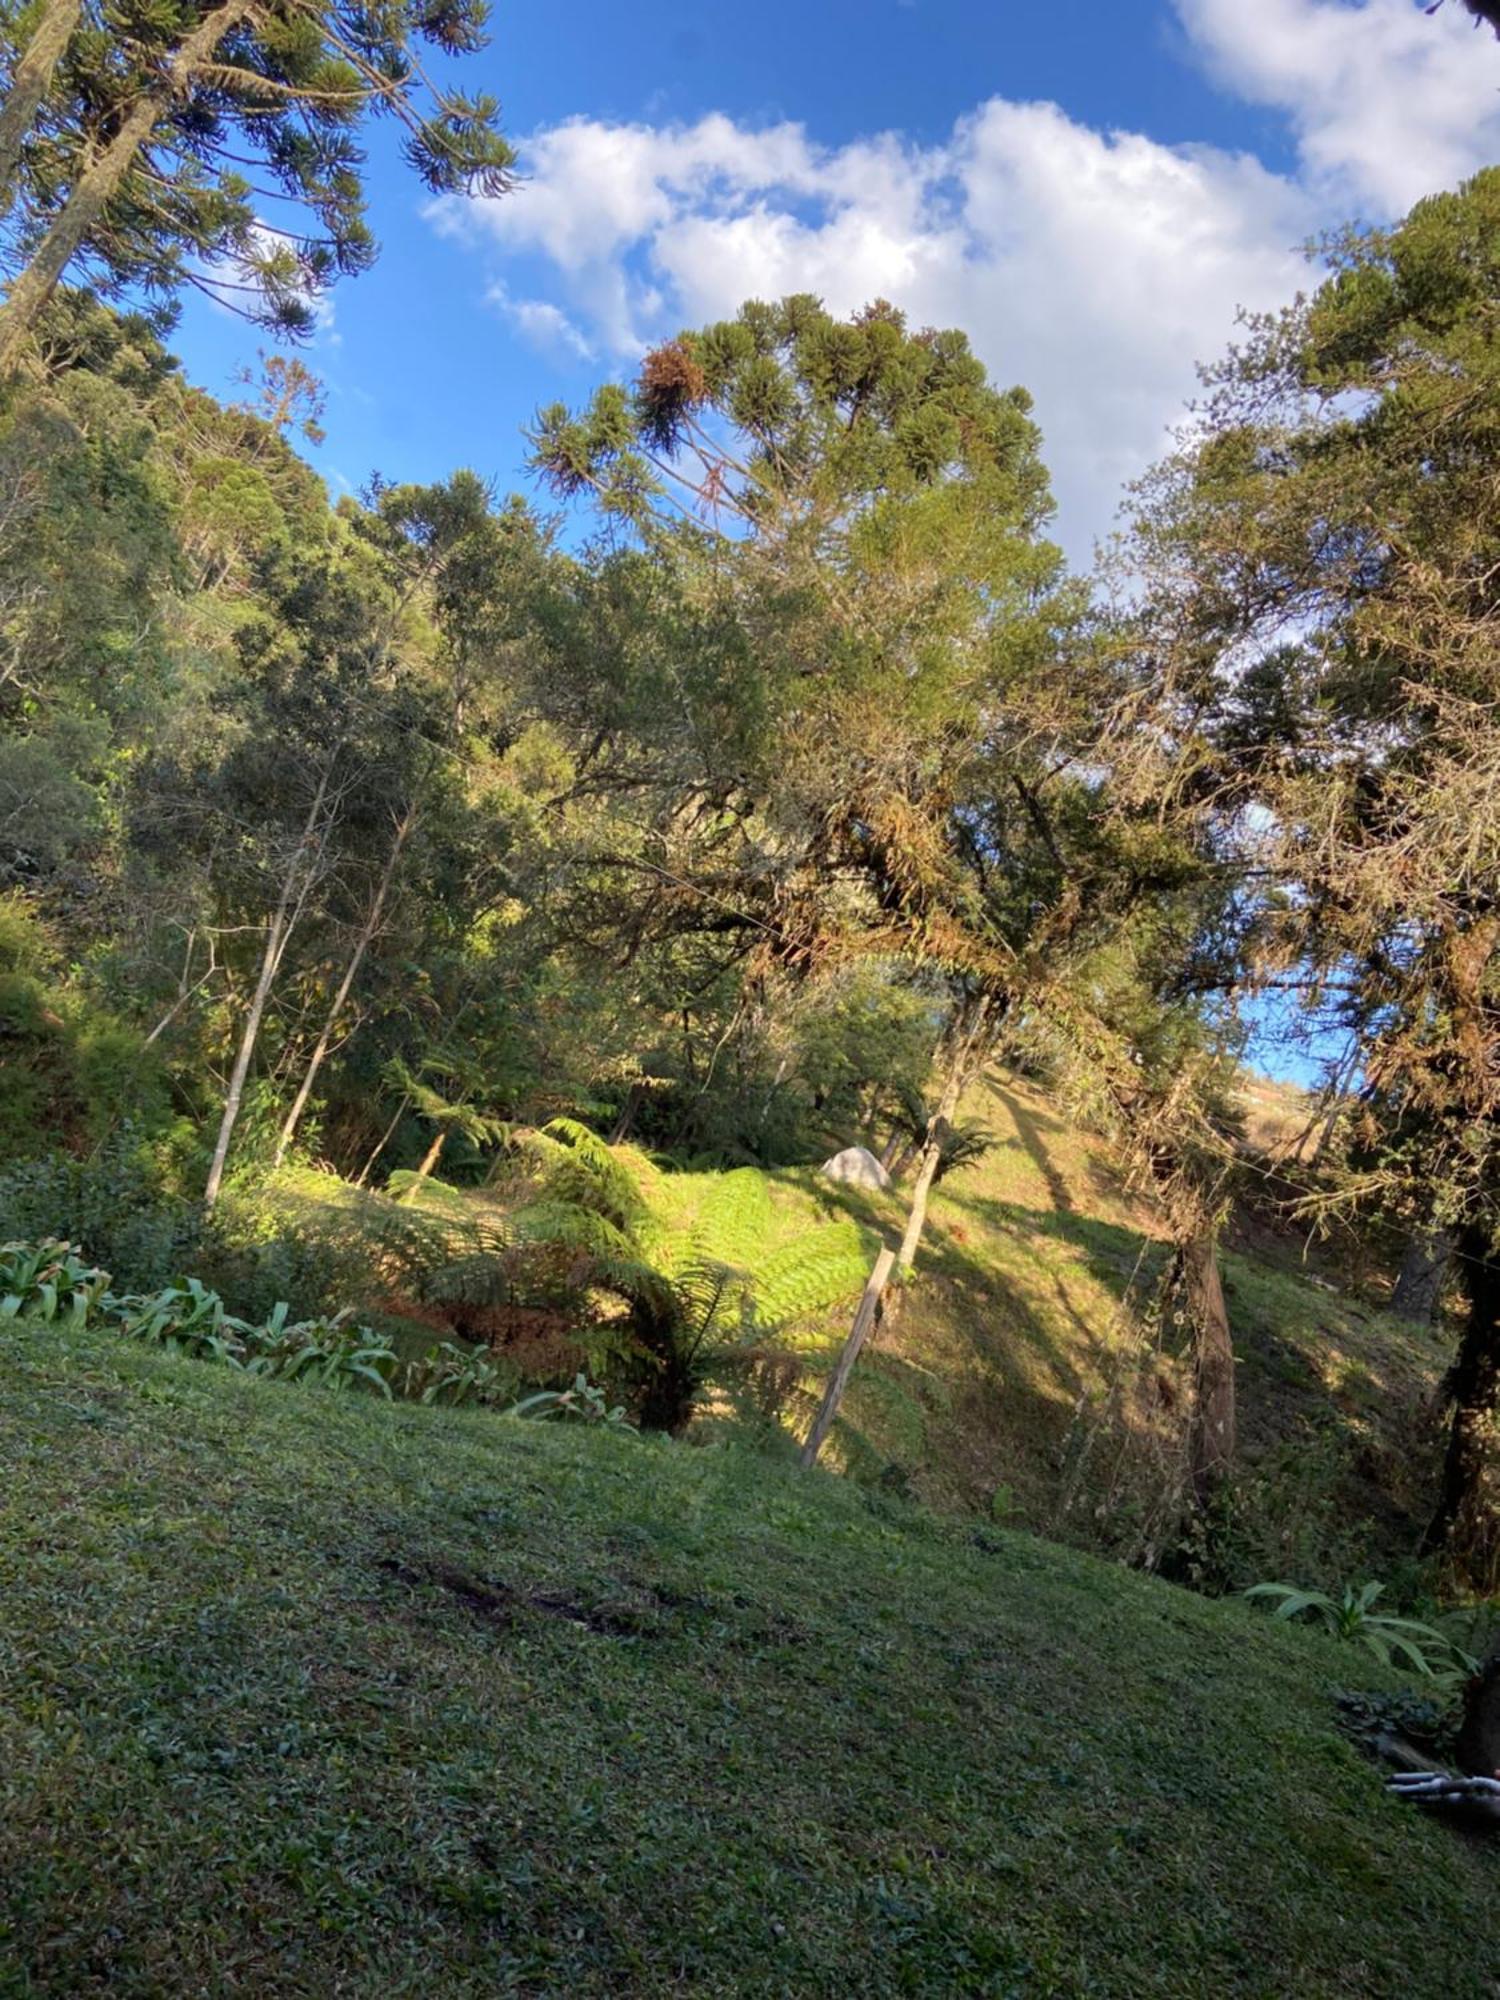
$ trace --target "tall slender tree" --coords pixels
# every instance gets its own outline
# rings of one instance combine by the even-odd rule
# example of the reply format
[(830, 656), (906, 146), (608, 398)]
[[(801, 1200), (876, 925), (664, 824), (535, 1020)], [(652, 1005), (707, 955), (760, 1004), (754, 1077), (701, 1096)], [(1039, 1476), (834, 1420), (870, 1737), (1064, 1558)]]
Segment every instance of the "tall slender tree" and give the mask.
[(0, 154), (15, 275), (0, 310), (0, 379), (14, 371), (47, 302), (66, 273), (112, 294), (141, 295), (165, 315), (184, 284), (195, 286), (265, 324), (296, 335), (315, 324), (318, 296), (338, 277), (366, 268), (376, 249), (365, 218), (361, 122), (378, 111), (405, 126), (407, 161), (430, 191), (500, 193), (510, 186), (513, 153), (500, 133), (495, 100), (461, 93), (427, 75), (423, 52), (462, 56), (483, 46), (485, 0), (385, 0), (373, 7), (336, 0), (134, 0), (106, 8), (91, 0), (39, 0), (0, 18), (0, 72), (7, 89), (0, 115)]

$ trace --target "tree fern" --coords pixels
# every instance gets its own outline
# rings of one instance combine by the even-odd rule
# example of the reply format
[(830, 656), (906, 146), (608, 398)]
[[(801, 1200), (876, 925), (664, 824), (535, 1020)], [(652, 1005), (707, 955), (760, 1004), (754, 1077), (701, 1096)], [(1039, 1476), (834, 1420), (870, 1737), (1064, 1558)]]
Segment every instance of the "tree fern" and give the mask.
[(752, 1271), (764, 1254), (775, 1222), (767, 1175), (753, 1167), (741, 1167), (715, 1177), (701, 1199), (683, 1254)]
[(818, 1226), (763, 1258), (754, 1272), (755, 1318), (764, 1330), (782, 1330), (822, 1312), (860, 1291), (867, 1277), (871, 1253), (865, 1235), (855, 1223), (849, 1221)]

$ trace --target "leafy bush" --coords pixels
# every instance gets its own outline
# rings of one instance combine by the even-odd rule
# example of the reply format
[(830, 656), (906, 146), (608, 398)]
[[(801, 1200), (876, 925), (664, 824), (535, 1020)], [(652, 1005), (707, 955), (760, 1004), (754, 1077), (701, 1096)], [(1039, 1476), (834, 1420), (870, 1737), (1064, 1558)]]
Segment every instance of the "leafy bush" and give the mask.
[(0, 1156), (27, 1158), (62, 1142), (82, 1149), (99, 1145), (125, 1116), (158, 1130), (169, 1120), (166, 1074), (156, 1053), (144, 1046), (140, 1035), (63, 977), (62, 955), (51, 934), (23, 893), (0, 894)]
[(248, 1372), (294, 1380), (311, 1380), (341, 1389), (364, 1383), (389, 1398), (398, 1359), (389, 1341), (367, 1327), (346, 1322), (341, 1316), (288, 1322), (289, 1307), (280, 1302), (267, 1322), (245, 1329), (246, 1357), (243, 1364)]
[(176, 1196), (164, 1147), (127, 1120), (87, 1161), (58, 1153), (17, 1161), (0, 1173), (0, 1235), (33, 1241), (57, 1235), (89, 1245), (91, 1255), (110, 1270), (118, 1286), (133, 1292), (145, 1292), (167, 1285), (182, 1268), (204, 1270), (212, 1265), (212, 1232), (206, 1230), (201, 1210)]
[(14, 1242), (0, 1244), (0, 1319), (17, 1319), (22, 1313), (51, 1321), (66, 1319), (81, 1327), (94, 1319), (107, 1301), (111, 1275), (101, 1269), (87, 1265), (72, 1244), (53, 1237), (38, 1243)]
[(442, 1404), (450, 1407), (495, 1404), (514, 1392), (515, 1376), (482, 1351), (465, 1349), (452, 1340), (434, 1344), (418, 1360), (408, 1363), (401, 1378), (401, 1397), (428, 1405)]
[(1386, 1587), (1373, 1581), (1359, 1585), (1347, 1584), (1339, 1597), (1278, 1582), (1259, 1583), (1244, 1593), (1247, 1598), (1275, 1605), (1274, 1616), (1281, 1620), (1310, 1619), (1339, 1640), (1362, 1645), (1387, 1667), (1405, 1667), (1427, 1679), (1456, 1681), (1477, 1671), (1477, 1661), (1437, 1627), (1375, 1608)]
[(623, 1405), (611, 1406), (603, 1389), (589, 1382), (585, 1374), (579, 1373), (570, 1389), (541, 1391), (512, 1405), (504, 1414), (513, 1419), (538, 1419), (554, 1416), (576, 1419), (635, 1435), (635, 1426), (630, 1422)]

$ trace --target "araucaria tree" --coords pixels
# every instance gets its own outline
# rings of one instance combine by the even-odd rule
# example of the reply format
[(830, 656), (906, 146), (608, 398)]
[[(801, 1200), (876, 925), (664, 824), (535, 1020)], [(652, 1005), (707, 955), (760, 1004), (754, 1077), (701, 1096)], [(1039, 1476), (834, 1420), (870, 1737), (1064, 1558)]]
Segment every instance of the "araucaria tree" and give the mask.
[(1446, 1543), (1493, 1579), (1500, 1548), (1500, 693), (1500, 171), (1487, 170), (1459, 191), (1425, 200), (1394, 230), (1350, 234), (1331, 247), (1332, 274), (1311, 299), (1259, 324), (1216, 373), (1201, 440), (1153, 481), (1136, 551), (1148, 581), (1147, 635), (1178, 744), (1177, 783), (1213, 801), (1261, 895), (1255, 947), (1262, 964), (1294, 968), (1320, 997), (1337, 990), (1345, 1023), (1360, 1033), (1365, 1122), (1346, 1199), (1372, 1201), (1450, 1239), (1470, 1313), (1447, 1385), (1452, 1417), (1430, 1545)]
[(498, 128), (498, 105), (428, 77), (423, 60), (466, 54), (484, 45), (486, 0), (382, 0), (367, 6), (332, 0), (128, 0), (107, 7), (78, 0), (35, 0), (0, 11), (0, 185), (14, 276), (0, 311), (0, 379), (12, 372), (63, 274), (110, 294), (142, 297), (167, 316), (182, 285), (195, 285), (262, 323), (295, 334), (315, 323), (318, 296), (338, 277), (365, 269), (376, 249), (365, 219), (361, 125), (378, 112), (405, 126), (407, 161), (430, 191), (500, 193), (509, 186), (513, 154)]
[[(915, 1257), (925, 1203), (959, 1078), (1003, 1033), (1017, 1038), (1044, 1022), (1077, 1053), (1101, 1044), (1067, 975), (1192, 867), (1179, 830), (1150, 810), (1111, 809), (1102, 724), (1119, 695), (1117, 655), (1090, 634), (1085, 601), (1044, 532), (1052, 505), (1026, 392), (993, 388), (961, 333), (912, 330), (888, 304), (839, 322), (815, 300), (798, 296), (681, 337), (648, 356), (633, 390), (605, 388), (583, 414), (543, 413), (534, 460), (562, 496), (586, 499), (637, 536), (680, 612), (657, 628), (649, 657), (662, 690), (654, 786), (642, 787), (650, 839), (631, 860), (658, 912), (685, 926), (739, 930), (754, 977), (772, 965), (806, 976), (856, 956), (917, 966), (947, 997), (962, 1055), (924, 1136), (903, 1263)], [(1192, 1239), (1211, 1267), (1214, 1242), (1195, 1211)], [(1133, 1134), (1138, 1081), (1119, 1101)]]

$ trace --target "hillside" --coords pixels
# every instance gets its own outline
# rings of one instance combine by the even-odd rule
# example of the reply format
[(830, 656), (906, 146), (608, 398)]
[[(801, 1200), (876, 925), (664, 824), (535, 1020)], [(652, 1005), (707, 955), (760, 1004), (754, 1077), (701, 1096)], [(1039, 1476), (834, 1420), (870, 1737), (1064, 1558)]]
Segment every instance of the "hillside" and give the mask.
[[(1152, 1209), (1123, 1191), (1107, 1154), (1032, 1082), (997, 1070), (972, 1092), (963, 1112), (993, 1133), (993, 1149), (939, 1182), (920, 1261), (921, 1281), (872, 1350), (845, 1408), (844, 1463), (869, 1472), (893, 1463), (932, 1505), (1001, 1512), (1044, 1530), (1142, 1556), (1156, 1527), (1148, 1494), (1159, 1489), (1188, 1390), (1175, 1329), (1152, 1325), (1153, 1288), (1164, 1262)], [(1226, 1235), (1225, 1285), (1238, 1362), (1242, 1462), (1232, 1546), (1246, 1581), (1275, 1572), (1339, 1582), (1367, 1564), (1390, 1565), (1410, 1551), (1429, 1489), (1437, 1436), (1427, 1405), (1452, 1352), (1452, 1332), (1395, 1320), (1384, 1311), (1391, 1274), (1370, 1235), (1319, 1242), (1282, 1220), (1272, 1200), (1242, 1204)], [(1252, 1127), (1263, 1142), (1279, 1131), (1266, 1103), (1252, 1106)]]
[[(968, 1095), (962, 1121), (989, 1134), (989, 1149), (938, 1181), (913, 1283), (864, 1353), (825, 1460), (861, 1483), (909, 1492), (938, 1511), (1003, 1520), (1148, 1565), (1195, 1559), (1175, 1546), (1181, 1425), (1192, 1394), (1181, 1329), (1157, 1324), (1156, 1299), (1165, 1256), (1152, 1207), (1123, 1189), (1107, 1152), (1028, 1079), (995, 1068)], [(1241, 1467), (1218, 1534), (1216, 1582), (1242, 1585), (1276, 1575), (1333, 1586), (1370, 1573), (1389, 1578), (1409, 1566), (1437, 1454), (1431, 1394), (1451, 1356), (1452, 1331), (1396, 1321), (1383, 1311), (1390, 1276), (1370, 1234), (1318, 1243), (1280, 1217), (1273, 1191), (1241, 1208), (1227, 1235), (1224, 1276), (1239, 1366)], [(726, 1370), (701, 1404), (693, 1435), (804, 1433), (878, 1240), (898, 1240), (909, 1186), (874, 1195), (831, 1185), (810, 1168), (764, 1174), (720, 1253), (763, 1271), (836, 1222), (861, 1231), (836, 1264), (841, 1291), (823, 1311), (790, 1327), (745, 1375)], [(567, 1379), (589, 1356), (569, 1343), (567, 1319), (535, 1312), (433, 1311), (367, 1280), (360, 1307), (396, 1307), (423, 1341), (438, 1331), (492, 1342), (525, 1379)], [(285, 1177), (281, 1210), (288, 1228), (341, 1242), (367, 1272), (359, 1229), (404, 1215), (324, 1174)], [(680, 1239), (726, 1191), (722, 1173), (661, 1168), (626, 1152), (652, 1211)], [(1296, 1095), (1261, 1085), (1250, 1123), (1263, 1147), (1299, 1119)], [(434, 1208), (503, 1219), (489, 1194), (437, 1190)]]
[(953, 1531), (904, 1504), (745, 1456), (335, 1397), (91, 1337), (12, 1326), (0, 1347), (4, 1708), (0, 1728), (0, 1985), (13, 1994), (971, 1993), (1489, 1995), (1500, 1941), (1500, 1857), (1398, 1807), (1334, 1726), (1334, 1689), (1379, 1678), (1358, 1653), (1017, 1534)]

